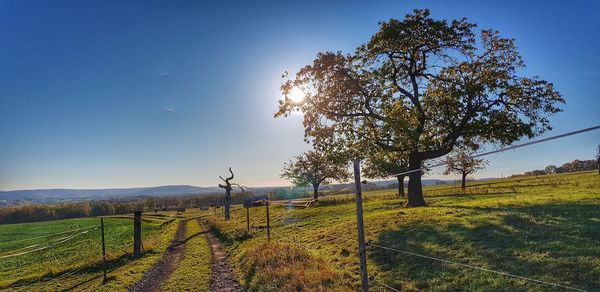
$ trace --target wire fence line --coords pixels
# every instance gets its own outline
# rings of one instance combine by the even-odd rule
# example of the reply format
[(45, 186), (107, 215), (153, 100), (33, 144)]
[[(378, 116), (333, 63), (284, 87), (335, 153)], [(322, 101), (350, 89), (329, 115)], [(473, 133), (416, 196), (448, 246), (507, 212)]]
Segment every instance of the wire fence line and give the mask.
[[(582, 129), (561, 134), (537, 140), (513, 145), (490, 151), (478, 154), (474, 153), (466, 156), (470, 158), (476, 158), (490, 155), (520, 148), (532, 145), (546, 142), (562, 138), (580, 134), (600, 129), (600, 125)], [(441, 163), (437, 163), (429, 166), (411, 170), (394, 174), (387, 176), (388, 178), (405, 175), (415, 172), (425, 171), (437, 167), (447, 165), (447, 163), (443, 162)]]
[[(13, 257), (18, 256), (24, 255), (35, 252), (47, 249), (61, 244), (69, 241), (81, 235), (88, 233), (88, 230), (87, 230), (80, 233), (72, 235), (52, 241), (49, 245), (44, 246), (28, 251), (11, 254), (5, 255), (0, 256), (0, 259), (4, 259)], [(33, 245), (36, 246), (38, 245)]]
[[(55, 272), (58, 276), (48, 279), (47, 275), (41, 277), (29, 284), (19, 284), (11, 288), (17, 291), (36, 291), (54, 284), (58, 281), (71, 277), (83, 271), (92, 267), (96, 267), (102, 264), (102, 256), (96, 256), (89, 253), (90, 249), (97, 250), (101, 254), (99, 246), (101, 245), (100, 233), (89, 233), (101, 229), (100, 224), (95, 225), (83, 228), (79, 228), (21, 239), (17, 241), (10, 241), (16, 243), (50, 238), (50, 241), (42, 240), (43, 242), (7, 251), (3, 251), (3, 255), (0, 255), (0, 259), (7, 259), (37, 252), (46, 251), (38, 256), (47, 264), (55, 265), (59, 270)], [(107, 243), (107, 248), (118, 253), (131, 254), (133, 241), (127, 241), (123, 242), (123, 233), (129, 231), (133, 232), (133, 225), (129, 226), (123, 222), (123, 218), (113, 218), (118, 220), (109, 220), (110, 224), (105, 222), (104, 227), (108, 232), (105, 236)], [(68, 242), (75, 242), (73, 246), (69, 245), (65, 246), (60, 251), (65, 257), (64, 259), (54, 254), (54, 248)], [(85, 235), (87, 236), (80, 240), (75, 238)], [(54, 239), (50, 237), (59, 237), (61, 238)], [(85, 250), (82, 250), (82, 245), (84, 245)], [(158, 226), (160, 222), (153, 224)], [(94, 270), (93, 273), (98, 272)]]
[(84, 228), (80, 228), (68, 230), (61, 232), (50, 234), (32, 237), (30, 238), (26, 238), (14, 241), (11, 241), (11, 243), (17, 243), (30, 240), (42, 238), (51, 237), (58, 235), (75, 232), (78, 231), (91, 229), (100, 227), (99, 225), (95, 225), (93, 226), (92, 226)]
[(509, 273), (476, 266), (457, 262), (453, 261), (430, 256), (419, 254), (413, 252), (405, 251), (397, 249), (370, 243), (369, 246), (400, 253), (432, 260), (445, 263), (483, 271), (497, 274), (505, 276), (519, 279), (546, 285), (551, 286), (577, 291), (588, 291), (583, 289), (550, 282), (517, 275)]
[[(563, 284), (546, 281), (523, 276), (501, 271), (463, 263), (456, 261), (407, 251), (372, 243), (369, 241), (367, 245), (371, 247), (399, 253), (444, 263), (495, 274), (515, 279), (523, 280), (528, 282), (576, 291), (587, 291), (587, 290)], [(586, 128), (557, 135), (529, 142), (514, 145), (478, 154), (471, 154), (470, 157), (475, 158), (490, 155), (550, 141), (584, 133), (600, 129), (600, 125), (592, 127)], [(277, 236), (277, 237), (301, 247), (317, 255), (324, 256), (321, 253), (296, 240), (291, 239), (274, 230), (270, 231)], [(446, 163), (440, 163), (430, 166), (390, 175), (389, 177), (408, 174), (429, 169), (435, 167), (446, 165)], [(351, 241), (358, 242), (354, 237), (350, 239), (329, 234), (323, 234), (326, 236), (347, 242)], [(372, 277), (370, 279), (392, 291), (398, 291), (397, 289)], [(298, 229), (306, 229), (306, 226), (294, 226)], [(325, 240), (321, 237), (318, 242)], [(289, 219), (289, 214), (285, 217)]]
[[(271, 231), (281, 239), (303, 248), (325, 259), (326, 257), (320, 252), (314, 249), (309, 247), (302, 243), (296, 240), (291, 239), (287, 237), (284, 237), (281, 233), (271, 230)], [(392, 291), (400, 291), (396, 289), (379, 280), (376, 279), (375, 276), (371, 276), (370, 279), (375, 281), (375, 282)], [(357, 271), (349, 271), (356, 275), (360, 275), (361, 274)], [(321, 239), (317, 241), (321, 242), (325, 239), (321, 238)], [(332, 266), (331, 263), (330, 264), (328, 260), (329, 265)]]
[[(496, 274), (539, 284), (561, 288), (574, 291), (588, 291), (575, 287), (569, 286), (559, 283), (555, 283), (518, 275), (497, 270), (467, 264), (451, 260), (412, 252), (390, 247), (384, 246), (367, 241), (366, 246), (386, 250), (426, 259), (459, 266), (463, 267)], [(309, 247), (301, 242), (285, 237), (277, 231), (271, 230), (271, 232), (277, 235), (284, 240), (304, 248), (319, 256), (325, 257), (323, 254)], [(330, 233), (322, 233), (320, 234), (344, 242), (351, 242), (358, 243), (357, 238), (347, 238), (334, 235)], [(393, 291), (400, 291), (385, 283), (374, 278), (374, 277), (369, 277), (379, 284)], [(309, 227), (296, 225), (294, 229), (299, 229), (305, 231), (309, 229)], [(316, 241), (322, 243), (325, 238), (321, 238)]]
[[(101, 226), (94, 226), (96, 225), (90, 227), (73, 229), (61, 232), (39, 236), (22, 239), (21, 240), (11, 241), (11, 243), (16, 243), (28, 241), (36, 239), (52, 237), (58, 236), (60, 235), (69, 234), (69, 236), (45, 242), (46, 245), (29, 251), (23, 252), (17, 252), (19, 251), (28, 249), (42, 245), (42, 243), (35, 244), (28, 246), (12, 250), (0, 250), (4, 255), (0, 255), (0, 259), (9, 258), (43, 250), (53, 247), (66, 242), (72, 239), (81, 235), (86, 234), (90, 231), (99, 230)], [(105, 224), (105, 229), (106, 227), (117, 226), (113, 225)], [(78, 231), (82, 231), (76, 234), (71, 234)], [(91, 239), (83, 241), (90, 241)], [(122, 223), (120, 224), (125, 227)]]
[(378, 280), (374, 277), (372, 277), (368, 279), (374, 281), (380, 285), (392, 291), (399, 292), (401, 291), (383, 282)]
[[(45, 242), (47, 245), (30, 251), (19, 253), (14, 253), (16, 252), (41, 245), (42, 243), (35, 244), (11, 250), (0, 250), (1, 253), (6, 255), (0, 255), (0, 259), (1, 259), (28, 254), (32, 252), (40, 251), (52, 247), (70, 240), (81, 235), (86, 234), (91, 230), (99, 230), (101, 225), (97, 225), (91, 226), (83, 228), (72, 229), (60, 232), (38, 236), (21, 239), (19, 240), (11, 241), (11, 243), (18, 243), (43, 238), (53, 237), (66, 234), (69, 234), (69, 236)], [(120, 227), (124, 229), (130, 229), (121, 221), (126, 218), (113, 218), (116, 219), (122, 219), (104, 225), (107, 230), (110, 227)], [(111, 239), (116, 239), (119, 237), (116, 235), (112, 235)], [(80, 231), (82, 232), (75, 234), (71, 234)], [(106, 218), (112, 218), (110, 217), (103, 217)]]

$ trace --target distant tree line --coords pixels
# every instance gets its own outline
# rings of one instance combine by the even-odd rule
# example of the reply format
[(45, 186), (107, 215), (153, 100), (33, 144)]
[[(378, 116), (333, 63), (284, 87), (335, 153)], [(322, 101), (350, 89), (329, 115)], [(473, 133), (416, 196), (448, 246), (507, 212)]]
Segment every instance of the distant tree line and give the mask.
[[(17, 206), (0, 208), (0, 224), (8, 224), (34, 222), (96, 216), (103, 216), (131, 214), (135, 211), (140, 210), (147, 212), (174, 210), (182, 208), (205, 208), (213, 206), (222, 206), (224, 202), (223, 194), (193, 194), (195, 195), (160, 197), (148, 197), (129, 199), (115, 199), (66, 203), (52, 205), (38, 204), (32, 204)], [(270, 194), (270, 199), (288, 199), (304, 197), (308, 194), (302, 190), (286, 188), (274, 189)], [(245, 198), (256, 195), (254, 193), (247, 191), (243, 192), (232, 193), (230, 202), (233, 204), (241, 204)]]
[(522, 174), (515, 174), (510, 177), (531, 176), (542, 175), (560, 173), (566, 173), (582, 171), (596, 170), (598, 168), (597, 164), (599, 163), (595, 160), (573, 160), (572, 162), (568, 162), (563, 164), (562, 166), (550, 165), (546, 167), (542, 170), (536, 170), (528, 171)]
[(29, 205), (14, 207), (9, 207), (0, 209), (0, 224), (6, 224), (32, 222), (95, 216), (110, 215), (127, 214), (144, 207), (144, 201), (130, 202), (116, 202), (92, 201), (88, 202), (66, 203), (58, 205)]

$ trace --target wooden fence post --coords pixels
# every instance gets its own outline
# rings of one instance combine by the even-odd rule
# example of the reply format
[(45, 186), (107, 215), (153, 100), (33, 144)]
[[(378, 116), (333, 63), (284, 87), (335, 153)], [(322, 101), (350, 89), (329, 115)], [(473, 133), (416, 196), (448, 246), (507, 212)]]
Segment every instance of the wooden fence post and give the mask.
[(134, 214), (134, 257), (139, 257), (141, 254), (141, 221), (142, 211), (135, 211)]
[(246, 213), (247, 225), (247, 230), (249, 233), (250, 229), (249, 216), (249, 209), (251, 208), (247, 207), (246, 206), (246, 211), (247, 215)]
[(103, 282), (106, 282), (107, 275), (106, 266), (106, 258), (105, 239), (105, 234), (103, 217), (101, 217), (101, 227), (102, 247), (102, 256), (103, 276)]
[(353, 162), (354, 176), (355, 180), (356, 196), (355, 202), (356, 202), (357, 230), (358, 228), (358, 243), (360, 263), (361, 285), (361, 291), (366, 292), (368, 291), (368, 281), (367, 268), (366, 255), (365, 244), (364, 229), (363, 218), (362, 199), (362, 195), (360, 175), (360, 160), (356, 158)]
[(267, 226), (267, 239), (269, 243), (270, 241), (270, 221), (269, 204), (270, 204), (268, 200), (266, 202), (266, 208)]

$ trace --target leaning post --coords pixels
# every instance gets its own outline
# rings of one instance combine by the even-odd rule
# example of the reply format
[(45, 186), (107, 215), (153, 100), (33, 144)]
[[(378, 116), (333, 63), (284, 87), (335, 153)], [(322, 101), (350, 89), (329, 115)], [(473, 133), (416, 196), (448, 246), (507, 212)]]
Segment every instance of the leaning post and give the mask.
[(361, 291), (366, 292), (368, 291), (368, 283), (367, 266), (365, 244), (364, 228), (363, 219), (362, 199), (362, 195), (360, 175), (360, 159), (354, 159), (353, 164), (354, 176), (355, 180), (356, 196), (355, 202), (356, 202), (357, 230), (358, 228), (358, 243), (360, 263), (361, 287)]

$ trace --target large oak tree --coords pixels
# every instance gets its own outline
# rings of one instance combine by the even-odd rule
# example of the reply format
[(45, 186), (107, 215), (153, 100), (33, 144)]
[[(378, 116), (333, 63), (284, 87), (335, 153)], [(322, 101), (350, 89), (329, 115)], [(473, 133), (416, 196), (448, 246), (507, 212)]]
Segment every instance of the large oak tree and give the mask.
[[(475, 147), (484, 143), (507, 145), (523, 137), (532, 137), (551, 129), (548, 116), (560, 111), (557, 104), (565, 102), (551, 82), (535, 77), (524, 76), (521, 70), (525, 65), (513, 39), (504, 38), (495, 30), (476, 31), (476, 25), (468, 22), (465, 18), (448, 22), (431, 18), (429, 10), (416, 10), (402, 20), (394, 19), (380, 23), (380, 28), (367, 43), (358, 47), (354, 53), (328, 52), (319, 53), (313, 63), (300, 69), (292, 79), (285, 78), (281, 88), (284, 97), (275, 116), (286, 116), (297, 110), (304, 112), (305, 139), (320, 149), (345, 149), (361, 158), (361, 145), (375, 145), (386, 151), (408, 153), (409, 170), (416, 170), (409, 175), (408, 194), (408, 206), (425, 206), (421, 185), (421, 171), (417, 171), (425, 161), (441, 157), (452, 151), (454, 147), (464, 145)], [(295, 88), (302, 90), (306, 96), (302, 102), (291, 99), (289, 93)]]

